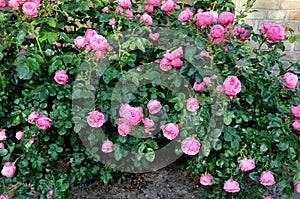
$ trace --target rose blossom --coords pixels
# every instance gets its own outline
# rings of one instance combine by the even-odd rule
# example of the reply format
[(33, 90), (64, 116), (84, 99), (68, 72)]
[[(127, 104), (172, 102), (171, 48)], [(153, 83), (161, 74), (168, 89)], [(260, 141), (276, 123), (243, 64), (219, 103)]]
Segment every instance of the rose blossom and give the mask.
[(61, 48), (62, 44), (56, 41), (55, 40), (54, 45), (55, 45), (59, 48)]
[(116, 21), (116, 19), (115, 18), (111, 18), (109, 21), (109, 25), (112, 25), (110, 26), (115, 25)]
[(69, 79), (67, 73), (66, 75), (66, 71), (64, 70), (59, 70), (55, 72), (54, 80), (59, 84), (62, 84), (63, 85), (67, 83)]
[(40, 114), (37, 112), (31, 112), (28, 117), (28, 123), (33, 124), (36, 122), (34, 121)]
[(294, 122), (293, 123), (292, 125), (294, 129), (299, 131), (300, 129), (300, 120), (297, 120)]
[(7, 4), (7, 0), (0, 0), (0, 9), (5, 7)]
[(199, 141), (193, 137), (189, 137), (182, 140), (181, 144), (181, 148), (183, 152), (184, 153), (188, 155), (194, 155), (198, 153), (199, 153), (201, 145)]
[(1, 130), (0, 131), (0, 141), (3, 141), (7, 139), (6, 130), (7, 129), (3, 129)]
[(150, 5), (154, 7), (156, 7), (160, 6), (160, 0), (148, 0), (148, 5)]
[(118, 132), (121, 136), (125, 136), (131, 132), (131, 128), (129, 124), (125, 122), (123, 122), (119, 124), (118, 127)]
[(273, 173), (270, 171), (265, 171), (261, 173), (260, 176), (260, 184), (267, 186), (272, 185), (276, 183), (274, 177)]
[(155, 41), (158, 40), (159, 36), (159, 33), (150, 33), (149, 36), (149, 38)]
[(151, 5), (146, 5), (145, 10), (146, 12), (150, 14), (151, 13), (154, 11), (154, 7)]
[(291, 106), (291, 111), (294, 116), (300, 118), (300, 105), (296, 106)]
[(126, 16), (127, 18), (132, 19), (134, 16), (132, 11), (130, 10), (126, 10)]
[(195, 82), (193, 86), (194, 90), (199, 92), (203, 92), (204, 90), (205, 83), (203, 82), (200, 83), (196, 82)]
[(231, 179), (230, 179), (226, 181), (225, 180), (223, 188), (226, 192), (230, 192), (234, 193), (235, 192), (239, 192), (240, 190), (239, 184), (238, 182)]
[(272, 197), (271, 196), (268, 196), (264, 197), (264, 199), (272, 199)]
[(140, 17), (140, 20), (141, 24), (144, 20), (145, 21), (145, 25), (147, 26), (151, 26), (153, 22), (152, 21), (152, 17), (146, 13), (144, 14)]
[(199, 108), (199, 104), (197, 99), (195, 98), (191, 98), (187, 99), (186, 107), (188, 111), (193, 112), (197, 111)]
[(0, 199), (12, 199), (10, 198), (9, 198), (4, 195), (0, 195)]
[(200, 184), (201, 184), (205, 186), (212, 185), (212, 179), (213, 179), (212, 175), (209, 175), (201, 174), (200, 180)]
[(110, 11), (110, 8), (108, 7), (104, 7), (102, 10), (102, 12), (106, 13)]
[(241, 160), (239, 164), (239, 168), (243, 171), (249, 171), (255, 168), (255, 163), (253, 159), (243, 159), (245, 160)]
[(103, 143), (101, 148), (102, 152), (107, 153), (109, 153), (113, 151), (113, 147), (112, 149), (113, 145), (113, 142), (109, 140), (105, 140)]
[(175, 3), (172, 1), (174, 0), (168, 0), (162, 5), (161, 10), (167, 13), (173, 12), (172, 11), (173, 7), (174, 9)]
[(234, 95), (235, 97), (241, 90), (241, 83), (237, 77), (235, 76), (228, 76), (223, 83), (223, 87), (225, 91), (225, 92), (231, 99)]
[(185, 22), (192, 18), (193, 15), (193, 11), (192, 13), (189, 7), (186, 7), (184, 11), (183, 11), (179, 14), (178, 19), (180, 22)]
[(218, 22), (223, 25), (227, 25), (233, 22), (234, 20), (234, 14), (230, 12), (224, 12), (220, 14), (218, 18)]
[(92, 49), (98, 51), (96, 50), (100, 50), (103, 51), (107, 49), (109, 45), (106, 39), (101, 35), (100, 35), (96, 34), (98, 35), (93, 35), (90, 39), (90, 45)]
[(37, 11), (38, 5), (36, 3), (32, 2), (27, 2), (23, 4), (22, 9), (23, 12), (25, 16), (30, 17), (36, 17), (38, 14), (38, 9)]
[(209, 85), (211, 83), (211, 79), (209, 77), (205, 77), (204, 76), (203, 81), (205, 84), (205, 85)]
[(150, 114), (154, 114), (158, 113), (161, 109), (162, 107), (161, 103), (157, 100), (150, 100), (147, 105), (147, 108)]
[(75, 38), (74, 41), (75, 46), (80, 48), (85, 46), (87, 43), (87, 42), (84, 37), (80, 36), (79, 36)]
[(127, 9), (125, 8), (130, 8), (131, 6), (131, 1), (129, 0), (117, 0), (119, 6), (122, 6), (120, 7)]
[(24, 133), (22, 131), (18, 131), (15, 136), (18, 140), (20, 140), (24, 137)]
[(1, 173), (4, 177), (5, 176), (9, 178), (12, 178), (14, 175), (16, 171), (16, 166), (10, 162), (6, 162), (5, 164), (4, 162), (4, 166), (2, 170), (1, 169)]
[(0, 141), (0, 149), (4, 149), (5, 147), (4, 143), (1, 143)]
[(40, 114), (36, 121), (36, 126), (39, 128), (44, 130), (50, 127), (51, 125), (51, 119), (41, 114), (41, 116)]
[(223, 85), (218, 85), (216, 88), (217, 92), (224, 92), (224, 88)]
[(180, 47), (176, 49), (170, 53), (171, 52), (167, 51), (163, 53), (163, 57), (169, 60), (173, 60), (177, 58), (181, 58), (183, 55), (183, 50), (181, 46)]
[(286, 32), (282, 25), (279, 24), (265, 23), (263, 24), (263, 28), (261, 32), (266, 35), (269, 41), (274, 42), (281, 41), (286, 36)]
[(296, 181), (294, 184), (295, 191), (299, 193), (300, 193), (300, 181)]
[(171, 65), (175, 67), (181, 67), (183, 64), (182, 60), (179, 58), (177, 58), (171, 61)]
[(125, 116), (127, 111), (131, 106), (128, 104), (122, 104), (119, 110), (119, 113), (120, 117), (124, 117)]
[(87, 30), (84, 37), (87, 42), (89, 43), (92, 36), (97, 35), (97, 32), (96, 31), (91, 29), (87, 29)]
[(20, 4), (19, 0), (11, 0), (8, 2), (8, 6), (12, 8), (13, 10), (17, 10), (20, 5)]
[(199, 27), (204, 28), (211, 25), (213, 23), (214, 19), (214, 15), (210, 12), (199, 12), (201, 13), (197, 13), (196, 16), (195, 21), (196, 19), (196, 26)]
[(99, 51), (95, 51), (94, 54), (95, 57), (99, 59), (104, 59), (105, 57), (105, 52), (100, 50)]
[(46, 195), (46, 198), (48, 198), (52, 196), (53, 194), (53, 190), (49, 190)]
[(29, 140), (29, 144), (31, 145), (35, 142), (33, 141), (39, 141), (39, 137), (37, 136), (34, 137)]
[(298, 80), (298, 76), (290, 72), (288, 72), (283, 75), (285, 79), (286, 80), (282, 83), (286, 88), (291, 89), (295, 89), (295, 88), (297, 85)]
[(124, 114), (124, 118), (130, 125), (134, 125), (134, 126), (141, 122), (143, 118), (143, 109), (140, 107), (136, 107), (138, 108), (132, 107), (130, 106), (126, 111), (125, 116)]
[(104, 123), (106, 121), (103, 113), (98, 111), (91, 111), (93, 112), (89, 112), (89, 116), (87, 118), (87, 122), (91, 127), (96, 128), (101, 127)]
[(172, 140), (176, 138), (179, 133), (179, 128), (177, 124), (173, 123), (169, 123), (165, 125), (162, 125), (160, 128), (162, 129), (164, 137), (165, 137), (170, 140)]
[(165, 58), (164, 58), (159, 62), (160, 64), (160, 68), (164, 71), (168, 71), (172, 69), (172, 62)]
[(209, 52), (202, 50), (204, 51), (201, 51), (200, 55), (201, 57), (205, 57), (210, 58)]
[(214, 25), (211, 29), (209, 34), (208, 35), (209, 40), (214, 42), (212, 43), (214, 44), (218, 44), (222, 43), (224, 36), (224, 34), (225, 30), (223, 26), (219, 25)]
[(146, 119), (143, 119), (143, 121), (145, 128), (152, 128), (154, 125), (154, 121), (148, 118), (144, 118)]
[(119, 15), (120, 14), (123, 12), (123, 8), (118, 7), (117, 9), (116, 7), (115, 13)]
[(236, 26), (232, 32), (233, 37), (234, 39), (238, 39), (242, 41), (246, 41), (244, 40), (251, 38), (249, 37), (251, 36), (246, 34), (250, 31), (240, 26)]

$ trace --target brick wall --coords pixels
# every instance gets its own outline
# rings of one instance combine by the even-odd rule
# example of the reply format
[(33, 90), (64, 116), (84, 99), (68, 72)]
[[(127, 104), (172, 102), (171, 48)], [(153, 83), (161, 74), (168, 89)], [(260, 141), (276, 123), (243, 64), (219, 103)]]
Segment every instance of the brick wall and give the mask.
[[(262, 27), (263, 22), (268, 22), (279, 23), (286, 27), (292, 28), (295, 32), (295, 34), (300, 34), (300, 0), (256, 0), (253, 9), (258, 10), (258, 12), (252, 13), (248, 16), (246, 22), (254, 27), (255, 31), (259, 31)], [(295, 43), (291, 44), (290, 42), (285, 42), (286, 52), (287, 56), (282, 60), (289, 61), (300, 61), (300, 42)], [(248, 1), (246, 0), (233, 0), (236, 6), (237, 10), (243, 9), (243, 5)]]

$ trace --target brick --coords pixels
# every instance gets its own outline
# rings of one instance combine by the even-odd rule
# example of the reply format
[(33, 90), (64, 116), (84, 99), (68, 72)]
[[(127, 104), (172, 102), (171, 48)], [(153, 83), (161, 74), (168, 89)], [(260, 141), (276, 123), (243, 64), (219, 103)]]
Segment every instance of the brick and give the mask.
[(282, 0), (281, 7), (281, 9), (290, 10), (298, 10), (300, 7), (300, 1), (290, 0)]
[(257, 0), (254, 4), (253, 8), (257, 8), (270, 9), (279, 9), (279, 0)]
[(294, 45), (294, 50), (296, 51), (300, 51), (300, 42), (296, 42)]
[(268, 19), (277, 20), (281, 20), (285, 19), (286, 15), (286, 11), (278, 10), (271, 10), (273, 11), (268, 11), (268, 17), (267, 17)]
[(300, 11), (291, 11), (289, 15), (288, 20), (300, 20)]
[(264, 19), (265, 18), (265, 14), (264, 10), (258, 10), (258, 12), (248, 13), (247, 18), (248, 19)]
[(284, 61), (291, 61), (293, 62), (300, 61), (300, 52), (285, 52), (286, 56), (283, 56), (282, 59)]
[(290, 51), (292, 49), (292, 45), (294, 45), (288, 41), (285, 41), (284, 43), (285, 49), (286, 51)]

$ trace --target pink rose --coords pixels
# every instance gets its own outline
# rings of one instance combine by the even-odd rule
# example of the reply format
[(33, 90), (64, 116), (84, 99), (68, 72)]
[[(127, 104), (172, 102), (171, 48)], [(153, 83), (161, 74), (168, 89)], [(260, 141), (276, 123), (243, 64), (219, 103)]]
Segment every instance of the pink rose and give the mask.
[(286, 35), (286, 32), (282, 25), (279, 24), (265, 23), (263, 25), (263, 30), (261, 32), (266, 35), (269, 41), (274, 42), (280, 41), (283, 40)]
[(228, 76), (223, 83), (223, 86), (226, 94), (231, 98), (237, 95), (241, 90), (241, 83), (237, 77), (235, 76)]
[(233, 31), (232, 34), (234, 39), (238, 39), (242, 41), (246, 41), (244, 40), (251, 38), (249, 37), (251, 36), (246, 34), (250, 31), (240, 26), (236, 26)]
[(51, 119), (46, 117), (45, 116), (41, 114), (41, 116), (40, 114), (36, 121), (36, 126), (39, 128), (44, 130), (50, 127), (51, 125)]
[(136, 107), (129, 107), (126, 111), (126, 115), (125, 113), (124, 118), (130, 125), (134, 125), (134, 126), (138, 124), (142, 121), (143, 117), (143, 109), (140, 107), (134, 108)]
[(14, 175), (16, 171), (16, 166), (14, 165), (10, 162), (6, 162), (5, 164), (4, 162), (4, 166), (2, 170), (1, 169), (1, 173), (4, 177), (5, 176), (9, 178), (12, 178)]
[(87, 43), (87, 42), (84, 37), (80, 36), (79, 36), (75, 38), (74, 41), (75, 46), (80, 48), (85, 46)]
[(62, 44), (56, 41), (55, 43), (54, 41), (54, 45), (55, 45), (59, 48), (61, 48)]
[(131, 1), (129, 0), (117, 0), (119, 6), (122, 6), (120, 7), (127, 9), (125, 8), (130, 8), (131, 6)]
[(294, 184), (295, 191), (299, 193), (300, 193), (300, 181), (296, 181)]
[(36, 17), (38, 14), (38, 5), (36, 3), (32, 2), (27, 2), (23, 4), (22, 9), (23, 12), (25, 16), (30, 17)]
[(211, 83), (211, 79), (209, 77), (205, 77), (204, 76), (203, 81), (205, 84), (205, 85), (209, 85)]
[(292, 125), (294, 129), (299, 131), (300, 129), (300, 120), (297, 120), (294, 122), (293, 123)]
[(146, 5), (145, 10), (146, 12), (150, 14), (151, 13), (154, 11), (154, 7), (151, 5)]
[(63, 85), (67, 83), (69, 79), (67, 73), (66, 75), (66, 71), (64, 70), (59, 70), (55, 72), (54, 80), (59, 84), (62, 84)]
[(154, 7), (156, 7), (160, 6), (160, 0), (148, 0), (148, 5), (150, 5)]
[(0, 149), (4, 149), (5, 147), (4, 143), (1, 143), (0, 141)]
[(0, 0), (0, 9), (5, 7), (7, 4), (7, 0)]
[(98, 111), (91, 111), (93, 112), (89, 112), (89, 116), (87, 118), (87, 122), (91, 127), (96, 128), (101, 127), (104, 123), (106, 121), (103, 113)]
[(3, 129), (1, 130), (0, 131), (0, 141), (5, 141), (7, 139), (6, 130), (7, 129)]
[(16, 138), (16, 139), (20, 140), (24, 137), (24, 133), (22, 131), (18, 131), (15, 136)]
[(224, 38), (224, 34), (225, 30), (223, 26), (219, 25), (214, 25), (211, 29), (209, 35), (208, 33), (208, 37), (210, 41), (213, 41), (213, 44), (218, 44), (222, 43), (222, 42)]
[(99, 59), (104, 59), (105, 57), (105, 52), (100, 50), (94, 52), (94, 56)]
[(86, 42), (90, 43), (90, 41), (91, 37), (97, 35), (97, 32), (96, 31), (91, 29), (87, 29), (87, 30), (84, 37), (86, 41)]
[(131, 132), (131, 128), (129, 124), (125, 122), (122, 122), (122, 123), (118, 125), (118, 132), (121, 136), (125, 136), (129, 134)]
[(204, 92), (204, 86), (207, 85), (203, 82), (200, 83), (196, 82), (195, 82), (193, 86), (194, 90), (200, 92)]
[(239, 184), (238, 182), (231, 179), (230, 179), (226, 181), (225, 180), (223, 188), (226, 192), (230, 192), (234, 193), (235, 192), (239, 192), (240, 190)]
[(199, 108), (199, 104), (197, 99), (195, 98), (191, 98), (187, 99), (186, 107), (188, 111), (193, 112), (197, 111)]
[(38, 118), (39, 115), (41, 115), (37, 112), (31, 112), (28, 117), (28, 123), (33, 124), (36, 122), (34, 121), (37, 117)]
[(200, 184), (201, 184), (205, 186), (212, 185), (212, 181), (213, 177), (214, 176), (210, 175), (201, 174), (200, 180)]
[(270, 171), (265, 171), (261, 173), (260, 176), (260, 184), (267, 186), (272, 185), (276, 183), (274, 177), (273, 173)]
[(183, 152), (184, 153), (188, 155), (197, 155), (195, 154), (199, 153), (201, 145), (199, 141), (193, 137), (189, 137), (182, 140), (181, 144), (181, 148)]
[(145, 25), (147, 26), (151, 26), (153, 22), (152, 21), (152, 17), (146, 13), (144, 14), (140, 17), (140, 20), (141, 24), (144, 20), (145, 21)]
[(200, 55), (201, 57), (205, 57), (210, 58), (209, 52), (205, 51), (201, 51)]
[(163, 53), (163, 57), (169, 60), (173, 60), (177, 58), (181, 58), (183, 55), (183, 50), (181, 46), (180, 47), (176, 49), (170, 53), (168, 52), (170, 51), (167, 51)]
[(168, 0), (162, 5), (161, 10), (167, 13), (173, 12), (172, 11), (173, 7), (174, 9), (175, 3), (172, 1), (174, 0)]
[(264, 197), (264, 199), (272, 199), (272, 197), (271, 196), (268, 196)]
[(159, 36), (159, 33), (150, 33), (149, 36), (149, 38), (155, 41), (158, 40)]
[(245, 160), (241, 160), (239, 164), (239, 168), (243, 171), (249, 171), (255, 168), (255, 163), (253, 159), (243, 159)]
[(217, 92), (224, 92), (224, 88), (223, 85), (218, 85), (216, 88)]
[(214, 19), (214, 15), (210, 12), (203, 12), (205, 13), (199, 12), (201, 13), (197, 13), (195, 18), (196, 22), (196, 26), (199, 27), (204, 28), (211, 25), (213, 23)]
[(126, 10), (126, 16), (127, 18), (132, 19), (134, 16), (132, 11), (130, 10)]
[(295, 89), (295, 88), (297, 85), (298, 80), (298, 76), (290, 72), (288, 72), (284, 74), (285, 81), (283, 83), (284, 86), (289, 89)]
[(0, 199), (12, 199), (10, 198), (9, 198), (3, 195), (0, 195)]
[(115, 25), (116, 21), (116, 19), (115, 18), (111, 18), (109, 21), (109, 25), (112, 25), (110, 26)]
[(49, 190), (46, 195), (46, 198), (48, 198), (52, 196), (53, 194), (53, 190)]
[(230, 12), (224, 12), (220, 14), (218, 18), (218, 22), (223, 25), (227, 25), (233, 22), (234, 20), (234, 14)]
[(164, 71), (168, 71), (172, 69), (172, 62), (165, 58), (161, 59), (163, 60), (160, 60), (160, 68)]
[(161, 103), (157, 100), (150, 100), (147, 105), (147, 108), (150, 114), (154, 114), (158, 113), (161, 109), (162, 107)]
[(29, 142), (30, 146), (31, 145), (35, 142), (33, 141), (39, 141), (39, 137), (38, 136), (34, 136), (36, 137), (31, 138)]
[(192, 13), (189, 7), (186, 7), (184, 11), (183, 11), (179, 14), (178, 19), (180, 22), (185, 22), (192, 18), (193, 15), (193, 11)]
[(89, 44), (85, 46), (85, 51), (88, 52), (92, 50), (91, 46)]
[(112, 149), (113, 145), (113, 142), (109, 140), (105, 140), (103, 143), (101, 148), (102, 152), (107, 153), (109, 153), (113, 151), (113, 147)]
[(154, 125), (154, 121), (148, 118), (144, 118), (146, 119), (143, 119), (143, 121), (145, 128), (149, 128), (148, 129), (153, 127)]
[(176, 58), (171, 61), (171, 65), (175, 67), (181, 67), (183, 64), (182, 60), (180, 58)]
[(162, 125), (160, 128), (162, 129), (164, 137), (165, 137), (170, 140), (172, 140), (176, 138), (179, 133), (179, 128), (177, 124), (173, 123), (168, 123), (170, 124)]
[(122, 104), (119, 110), (119, 113), (120, 117), (125, 117), (126, 114), (128, 109), (131, 107), (129, 104)]
[(110, 8), (108, 7), (104, 7), (102, 10), (102, 12), (106, 13), (110, 11)]
[(99, 34), (92, 36), (90, 39), (90, 45), (92, 49), (97, 51), (98, 50), (103, 51), (107, 49), (109, 45), (108, 44), (106, 39), (101, 35), (97, 35)]
[(120, 14), (123, 12), (123, 8), (118, 7), (117, 9), (116, 7), (115, 13), (119, 15)]
[(300, 105), (296, 106), (291, 106), (291, 111), (294, 116), (300, 118)]
[(12, 8), (13, 10), (17, 10), (20, 5), (20, 4), (19, 0), (11, 0), (8, 2), (8, 6)]

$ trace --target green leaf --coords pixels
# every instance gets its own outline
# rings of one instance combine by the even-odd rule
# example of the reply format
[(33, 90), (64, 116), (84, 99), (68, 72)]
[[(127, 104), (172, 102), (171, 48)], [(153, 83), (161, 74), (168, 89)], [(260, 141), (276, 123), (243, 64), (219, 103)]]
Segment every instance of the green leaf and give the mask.
[(225, 125), (230, 125), (234, 116), (234, 113), (231, 111), (229, 111), (225, 113), (224, 117), (224, 121)]
[(8, 154), (8, 150), (6, 149), (0, 149), (0, 156), (4, 156)]
[(32, 75), (32, 72), (29, 67), (26, 63), (21, 63), (23, 64), (18, 64), (16, 68), (17, 76), (21, 79), (31, 79)]
[(147, 153), (145, 155), (146, 160), (150, 161), (148, 162), (153, 162), (155, 158), (155, 153), (153, 149), (151, 148), (147, 148)]
[(156, 141), (155, 140), (147, 139), (145, 143), (149, 146), (156, 150), (156, 149), (160, 148), (159, 147)]
[(25, 33), (22, 29), (18, 34), (16, 40), (17, 38), (17, 44), (20, 46), (23, 42), (25, 38), (26, 34), (26, 31)]
[(141, 39), (137, 39), (136, 42), (138, 49), (142, 51), (143, 52), (145, 52), (145, 48), (143, 43), (142, 43)]
[(47, 22), (49, 26), (53, 27), (54, 29), (56, 26), (56, 20), (53, 18), (49, 18)]
[(56, 41), (58, 40), (58, 33), (54, 32), (47, 32), (47, 39), (50, 44), (52, 44)]

